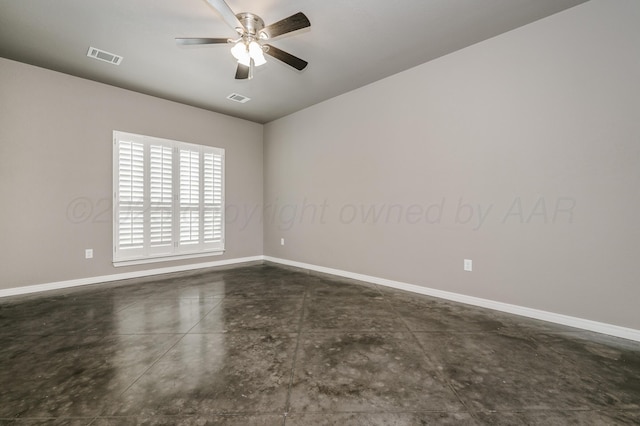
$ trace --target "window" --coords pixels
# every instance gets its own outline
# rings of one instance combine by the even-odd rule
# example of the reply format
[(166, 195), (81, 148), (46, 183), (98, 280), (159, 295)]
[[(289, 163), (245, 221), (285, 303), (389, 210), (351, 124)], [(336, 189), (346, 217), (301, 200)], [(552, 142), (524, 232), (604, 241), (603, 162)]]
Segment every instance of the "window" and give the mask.
[(113, 223), (114, 265), (119, 266), (165, 260), (221, 254), (224, 250), (224, 149), (216, 148), (115, 131), (114, 133), (113, 169), (114, 205)]

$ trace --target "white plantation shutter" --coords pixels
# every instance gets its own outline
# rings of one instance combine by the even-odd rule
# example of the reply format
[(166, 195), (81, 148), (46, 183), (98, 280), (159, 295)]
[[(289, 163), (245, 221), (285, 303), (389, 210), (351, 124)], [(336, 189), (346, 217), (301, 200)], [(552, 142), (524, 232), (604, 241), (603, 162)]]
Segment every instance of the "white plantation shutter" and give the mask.
[(201, 193), (200, 180), (200, 157), (199, 152), (186, 149), (180, 149), (180, 235), (179, 246), (191, 245), (200, 243), (200, 203)]
[(165, 252), (171, 252), (173, 240), (173, 199), (172, 148), (167, 146), (157, 145), (150, 145), (150, 152), (149, 207), (149, 244), (155, 253)]
[(114, 215), (118, 232), (117, 244), (119, 248), (135, 254), (141, 253), (144, 246), (144, 168), (144, 145), (130, 140), (121, 142), (118, 148), (119, 161), (117, 166), (118, 172), (118, 179), (117, 184), (119, 196), (117, 200), (118, 214)]
[(114, 265), (144, 262), (148, 259), (161, 260), (194, 255), (219, 254), (224, 250), (224, 149), (191, 144), (114, 131)]
[(220, 244), (223, 236), (222, 220), (223, 216), (223, 189), (222, 185), (223, 165), (223, 158), (221, 154), (205, 153), (203, 164), (204, 175), (203, 180), (204, 188), (203, 192), (204, 196), (203, 208), (204, 222), (203, 227), (205, 244)]

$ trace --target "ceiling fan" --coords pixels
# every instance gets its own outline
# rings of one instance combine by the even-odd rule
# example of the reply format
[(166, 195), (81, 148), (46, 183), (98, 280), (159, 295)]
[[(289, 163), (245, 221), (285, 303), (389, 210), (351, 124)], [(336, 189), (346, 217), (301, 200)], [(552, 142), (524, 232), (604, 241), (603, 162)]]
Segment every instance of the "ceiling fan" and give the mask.
[(238, 62), (235, 79), (252, 79), (254, 67), (266, 63), (264, 53), (300, 71), (306, 68), (307, 62), (295, 56), (264, 42), (291, 32), (310, 27), (310, 22), (306, 16), (300, 12), (267, 26), (264, 25), (264, 21), (258, 16), (252, 13), (244, 12), (235, 14), (224, 0), (206, 0), (211, 6), (217, 10), (228, 25), (236, 30), (240, 37), (236, 39), (224, 38), (175, 38), (178, 45), (234, 44), (231, 52)]

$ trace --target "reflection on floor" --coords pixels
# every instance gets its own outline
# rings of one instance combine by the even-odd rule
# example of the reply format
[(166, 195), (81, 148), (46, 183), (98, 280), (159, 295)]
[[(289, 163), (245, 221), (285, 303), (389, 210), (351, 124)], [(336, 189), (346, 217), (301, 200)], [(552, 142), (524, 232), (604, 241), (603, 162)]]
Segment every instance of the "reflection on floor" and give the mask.
[(0, 300), (0, 424), (146, 425), (411, 425), (434, 424), (467, 425), (584, 425), (640, 424), (640, 344), (556, 325), (354, 281), (329, 277), (277, 266), (259, 264), (224, 270), (211, 270), (174, 274)]

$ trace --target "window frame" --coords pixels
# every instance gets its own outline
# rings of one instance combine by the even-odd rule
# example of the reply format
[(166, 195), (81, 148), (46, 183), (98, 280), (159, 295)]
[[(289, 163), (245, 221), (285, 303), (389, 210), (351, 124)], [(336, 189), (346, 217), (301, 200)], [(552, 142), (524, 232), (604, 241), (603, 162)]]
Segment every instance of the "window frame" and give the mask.
[[(225, 252), (225, 149), (195, 144), (114, 130), (112, 167), (113, 213), (112, 262), (115, 267), (220, 255)], [(123, 156), (122, 160), (123, 168), (130, 173), (121, 175), (121, 143), (136, 153), (129, 170)], [(128, 231), (130, 246), (122, 245), (121, 229)], [(130, 211), (129, 222), (121, 218), (121, 212)], [(189, 233), (190, 241), (183, 240), (187, 229), (197, 231)], [(186, 210), (190, 217), (196, 217), (197, 221), (184, 220)], [(183, 157), (190, 160), (183, 170)], [(170, 200), (167, 199), (167, 184), (170, 188)], [(133, 190), (120, 192), (129, 185)], [(184, 201), (188, 196), (190, 202), (187, 207)], [(153, 172), (151, 154), (154, 149)], [(128, 211), (126, 205), (134, 205)], [(126, 178), (134, 174), (134, 167), (136, 177)], [(127, 184), (120, 184), (126, 180)]]

